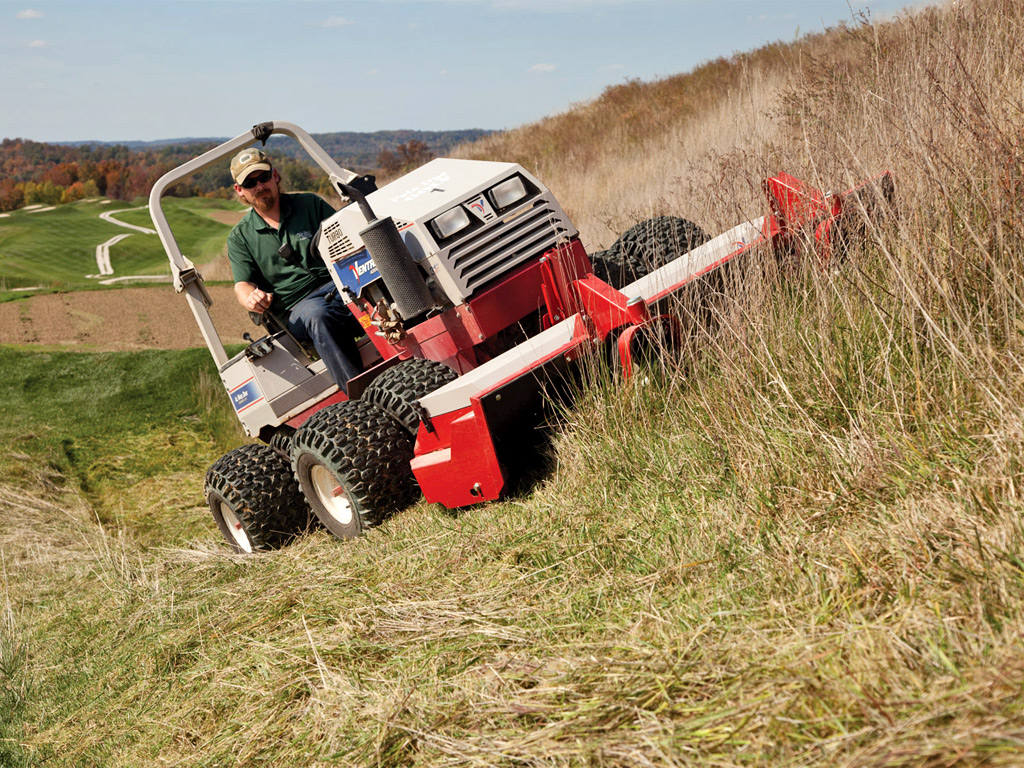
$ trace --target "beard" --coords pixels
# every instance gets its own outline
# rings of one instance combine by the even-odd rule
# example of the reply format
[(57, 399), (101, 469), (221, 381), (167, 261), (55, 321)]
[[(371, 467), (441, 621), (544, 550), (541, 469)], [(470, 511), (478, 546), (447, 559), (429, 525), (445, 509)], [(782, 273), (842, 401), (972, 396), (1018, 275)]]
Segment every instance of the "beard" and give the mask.
[(252, 202), (252, 206), (256, 209), (258, 213), (267, 213), (273, 209), (277, 199), (277, 191), (268, 187), (263, 187), (258, 192), (253, 195)]

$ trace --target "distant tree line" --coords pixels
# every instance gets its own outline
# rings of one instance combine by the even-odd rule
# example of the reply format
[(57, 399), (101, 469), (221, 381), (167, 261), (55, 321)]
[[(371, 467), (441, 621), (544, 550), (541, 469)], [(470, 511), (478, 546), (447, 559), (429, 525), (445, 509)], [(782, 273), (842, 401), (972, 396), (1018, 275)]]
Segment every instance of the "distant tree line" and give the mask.
[[(399, 146), (420, 145), (428, 146), (432, 152), (440, 156), (448, 155), (455, 146), (476, 141), (494, 132), (481, 129), (463, 129), (443, 131), (402, 130), (379, 131), (366, 133), (350, 132), (314, 133), (313, 138), (327, 153), (344, 167), (360, 173), (381, 171), (380, 154), (385, 151), (396, 152)], [(273, 136), (268, 143), (268, 150), (276, 157), (284, 154), (299, 159), (306, 158), (304, 150), (292, 139), (282, 136)]]
[[(123, 200), (131, 200), (148, 194), (156, 180), (166, 172), (212, 146), (170, 146), (148, 151), (133, 151), (123, 145), (77, 146), (56, 145), (20, 139), (3, 139), (0, 143), (0, 211), (10, 211), (26, 205), (39, 204), (53, 205), (101, 196)], [(223, 187), (231, 182), (226, 167), (222, 172), (208, 171), (182, 187), (176, 194), (224, 194)]]
[(426, 143), (412, 138), (407, 142), (399, 145), (393, 150), (385, 148), (379, 151), (377, 158), (378, 167), (383, 175), (390, 178), (415, 168), (435, 158), (435, 156)]
[[(96, 197), (105, 197), (127, 201), (148, 196), (154, 183), (167, 172), (217, 145), (216, 139), (177, 144), (101, 144), (56, 145), (24, 139), (4, 138), (0, 143), (0, 211), (4, 212), (35, 204), (54, 205)], [(319, 134), (314, 137), (343, 166), (362, 172), (374, 172), (385, 181), (432, 159), (436, 154), (420, 136), (436, 137), (443, 152), (457, 143), (486, 135), (486, 131), (471, 130), (432, 133), (404, 131), (382, 132), (375, 134)], [(302, 149), (292, 140), (275, 141), (280, 137), (273, 137), (268, 149), (287, 189), (316, 191), (326, 196), (332, 193), (325, 176), (307, 159), (294, 151)], [(226, 161), (176, 185), (169, 193), (181, 197), (199, 196), (229, 198), (235, 196)], [(353, 154), (364, 160), (372, 148), (374, 161), (353, 163)], [(382, 141), (405, 139), (385, 146)]]

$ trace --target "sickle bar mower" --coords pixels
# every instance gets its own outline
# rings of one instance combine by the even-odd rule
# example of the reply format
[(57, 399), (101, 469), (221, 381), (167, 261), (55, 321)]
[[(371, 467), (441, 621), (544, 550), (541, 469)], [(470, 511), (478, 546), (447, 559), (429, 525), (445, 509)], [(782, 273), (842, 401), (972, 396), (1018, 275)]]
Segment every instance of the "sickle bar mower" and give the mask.
[(681, 324), (676, 316), (657, 313), (657, 308), (696, 280), (753, 251), (779, 252), (794, 246), (797, 240), (813, 238), (814, 251), (822, 265), (833, 257), (848, 218), (843, 211), (881, 199), (891, 201), (894, 189), (889, 172), (845, 193), (825, 195), (783, 172), (762, 183), (772, 212), (759, 220), (742, 223), (618, 290), (591, 274), (573, 278), (572, 265), (578, 264), (578, 242), (549, 251), (541, 260), (542, 290), (546, 310), (541, 333), (420, 399), (422, 420), (417, 434), (412, 469), (427, 500), (452, 508), (500, 498), (508, 479), (500, 449), (506, 431), (513, 430), (525, 407), (530, 409), (544, 384), (560, 380), (576, 360), (613, 338), (624, 375), (632, 375), (637, 336), (654, 326), (663, 325), (677, 335)]

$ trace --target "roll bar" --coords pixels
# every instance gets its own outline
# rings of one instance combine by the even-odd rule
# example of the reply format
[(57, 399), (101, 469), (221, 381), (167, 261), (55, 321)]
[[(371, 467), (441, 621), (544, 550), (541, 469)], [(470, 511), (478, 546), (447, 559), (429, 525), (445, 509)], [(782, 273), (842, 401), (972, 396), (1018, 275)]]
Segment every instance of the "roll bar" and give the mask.
[(194, 264), (182, 254), (168, 223), (161, 202), (163, 195), (175, 184), (224, 160), (236, 152), (258, 141), (265, 145), (270, 135), (279, 134), (290, 136), (298, 142), (311, 158), (328, 176), (329, 181), (343, 199), (348, 198), (342, 188), (357, 178), (357, 174), (340, 166), (301, 128), (293, 123), (276, 121), (258, 124), (249, 131), (225, 142), (163, 175), (153, 186), (149, 199), (149, 212), (159, 237), (170, 262), (175, 290), (184, 292), (208, 347), (218, 367), (227, 362), (227, 356), (208, 311), (212, 301)]

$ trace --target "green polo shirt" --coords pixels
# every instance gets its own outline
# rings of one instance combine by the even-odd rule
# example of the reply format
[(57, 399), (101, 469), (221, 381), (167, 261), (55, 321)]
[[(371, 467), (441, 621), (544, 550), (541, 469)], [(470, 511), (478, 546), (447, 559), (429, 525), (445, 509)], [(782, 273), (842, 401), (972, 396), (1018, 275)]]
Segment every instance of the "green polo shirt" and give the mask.
[[(309, 193), (281, 194), (281, 216), (280, 229), (269, 226), (253, 208), (230, 232), (227, 240), (229, 257), (235, 282), (248, 282), (273, 295), (272, 311), (288, 310), (312, 290), (330, 279), (330, 273), (321, 258), (310, 256), (310, 244), (318, 229), (320, 222), (334, 213), (334, 209), (317, 195)], [(284, 260), (277, 252), (286, 241), (291, 246), (302, 267)]]

